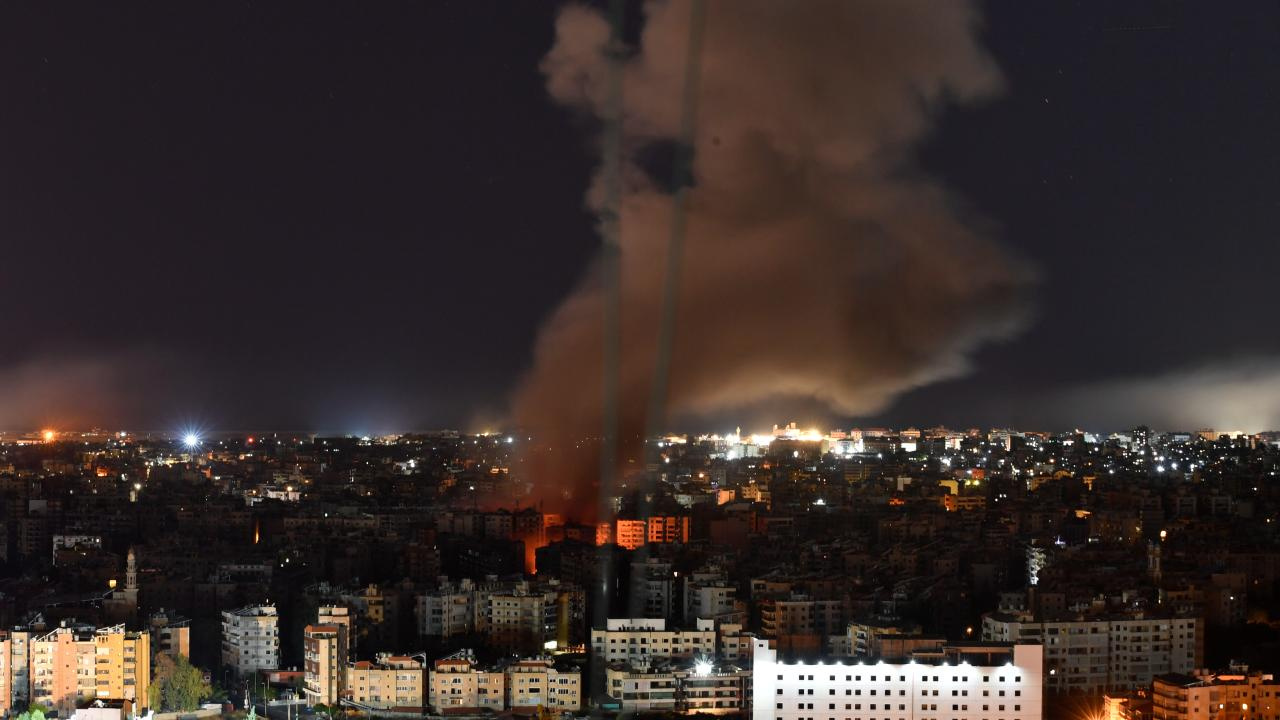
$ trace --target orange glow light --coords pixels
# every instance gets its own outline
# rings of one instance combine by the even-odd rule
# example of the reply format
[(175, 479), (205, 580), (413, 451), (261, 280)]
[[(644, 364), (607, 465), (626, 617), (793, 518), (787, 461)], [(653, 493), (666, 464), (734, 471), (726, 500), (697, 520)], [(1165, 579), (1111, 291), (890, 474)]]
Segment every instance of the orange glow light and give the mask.
[(56, 433), (52, 430), (44, 430), (42, 433), (42, 437), (45, 442), (52, 442), (56, 437)]

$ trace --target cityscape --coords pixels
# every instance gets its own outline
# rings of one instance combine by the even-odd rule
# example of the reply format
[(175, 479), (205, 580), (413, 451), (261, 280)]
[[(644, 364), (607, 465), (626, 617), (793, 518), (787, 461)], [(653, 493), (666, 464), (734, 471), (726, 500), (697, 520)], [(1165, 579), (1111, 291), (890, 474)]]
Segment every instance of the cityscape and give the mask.
[(0, 720), (1280, 720), (1280, 334), (1272, 330), (1280, 249), (1280, 5), (1273, 0), (1022, 3), (1015, 0), (278, 0), (134, 2), (0, 2)]
[[(524, 467), (537, 439), (519, 434), (442, 432), (366, 437), (42, 430), (0, 437), (0, 475), (6, 499), (4, 559), (10, 580), (0, 581), (5, 711), (36, 704), (67, 718), (101, 696), (141, 712), (194, 711), (215, 699), (238, 708), (352, 711), (377, 717), (603, 710), (803, 718), (824, 710), (859, 717), (1040, 717), (1058, 700), (1094, 714), (1178, 718), (1209, 696), (1234, 708), (1230, 717), (1275, 717), (1278, 686), (1268, 671), (1280, 647), (1280, 485), (1280, 433), (1126, 431), (1107, 434), (932, 428), (816, 430), (789, 423), (764, 432), (661, 436), (645, 442), (602, 517), (571, 516), (538, 497)], [(178, 691), (175, 669), (195, 667), (199, 692)]]

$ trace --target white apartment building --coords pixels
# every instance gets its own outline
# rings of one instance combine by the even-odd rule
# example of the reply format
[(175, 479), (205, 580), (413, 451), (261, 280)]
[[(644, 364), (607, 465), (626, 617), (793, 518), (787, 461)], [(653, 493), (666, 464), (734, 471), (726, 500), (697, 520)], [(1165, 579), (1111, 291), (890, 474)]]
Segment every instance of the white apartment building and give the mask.
[(736, 600), (736, 588), (727, 582), (709, 583), (687, 584), (685, 590), (685, 617), (690, 619), (703, 618), (710, 618), (721, 621), (740, 622), (745, 619), (745, 607)]
[(591, 634), (591, 649), (594, 655), (608, 663), (634, 661), (659, 658), (692, 658), (697, 656), (714, 657), (716, 650), (716, 633), (713, 620), (698, 619), (694, 630), (667, 629), (665, 619), (653, 618), (610, 618), (603, 629), (593, 628)]
[(249, 606), (235, 610), (222, 612), (222, 663), (242, 676), (264, 669), (277, 669), (279, 661), (279, 649), (278, 618), (275, 607), (270, 605)]
[(918, 653), (907, 663), (817, 662), (780, 662), (766, 639), (754, 643), (752, 720), (1040, 720), (1043, 716), (1043, 649), (1040, 645), (975, 643), (943, 646), (934, 652)]
[(1070, 620), (1035, 621), (1029, 613), (1016, 614), (992, 613), (983, 617), (982, 640), (996, 642), (1034, 642), (1043, 644), (1046, 678), (1046, 690), (1051, 693), (1070, 692), (1092, 693), (1149, 686), (1155, 676), (1167, 673), (1191, 673), (1197, 666), (1203, 649), (1202, 621), (1197, 618), (1152, 617), (1140, 615), (1085, 617)]

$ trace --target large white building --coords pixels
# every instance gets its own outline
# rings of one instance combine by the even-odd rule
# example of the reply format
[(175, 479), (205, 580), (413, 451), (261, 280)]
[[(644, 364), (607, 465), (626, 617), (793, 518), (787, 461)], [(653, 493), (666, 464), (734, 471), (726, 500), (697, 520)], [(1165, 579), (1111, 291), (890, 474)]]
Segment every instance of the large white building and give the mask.
[(275, 607), (270, 605), (244, 607), (236, 610), (222, 612), (222, 663), (242, 676), (264, 669), (277, 669), (279, 660), (279, 649), (278, 618)]
[(1167, 673), (1193, 673), (1203, 652), (1202, 621), (1197, 618), (1152, 617), (1139, 614), (1133, 615), (1089, 617), (1054, 621), (1036, 621), (1031, 614), (991, 613), (983, 617), (982, 640), (997, 642), (1036, 642), (1044, 645), (1046, 688), (1049, 692), (1078, 692), (1095, 693), (1113, 689), (1129, 689), (1149, 686), (1156, 675)]
[(716, 650), (716, 633), (713, 619), (698, 619), (694, 630), (667, 629), (665, 620), (653, 618), (610, 618), (603, 629), (593, 628), (591, 634), (591, 649), (594, 656), (608, 662), (630, 662), (660, 658), (691, 658), (699, 656), (714, 657)]
[(754, 643), (752, 720), (1040, 720), (1043, 712), (1043, 649), (1040, 645), (975, 643), (942, 646), (934, 652), (917, 652), (907, 663), (815, 662), (782, 662), (764, 639)]

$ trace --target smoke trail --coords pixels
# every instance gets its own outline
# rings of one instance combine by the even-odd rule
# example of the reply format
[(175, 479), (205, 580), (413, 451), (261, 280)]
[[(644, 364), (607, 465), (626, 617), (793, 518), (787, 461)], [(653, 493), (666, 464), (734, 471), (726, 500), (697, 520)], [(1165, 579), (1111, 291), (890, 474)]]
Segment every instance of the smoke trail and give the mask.
[[(683, 414), (719, 411), (774, 398), (809, 398), (848, 416), (875, 413), (907, 389), (966, 372), (969, 354), (982, 343), (1007, 336), (1020, 328), (1030, 272), (966, 220), (944, 188), (915, 171), (911, 153), (940, 107), (989, 98), (1002, 87), (998, 70), (975, 40), (979, 17), (968, 3), (714, 0), (708, 6), (702, 64), (699, 114), (670, 380), (669, 408)], [(622, 358), (619, 383), (624, 463), (635, 454), (654, 365), (672, 198), (652, 160), (679, 134), (689, 15), (688, 0), (648, 3), (638, 51), (625, 67), (625, 187), (622, 202)], [(594, 466), (563, 449), (600, 431), (602, 297), (595, 271), (550, 317), (538, 338), (533, 366), (513, 398), (514, 420), (557, 449), (526, 457), (547, 498), (572, 494), (587, 509)], [(556, 42), (542, 64), (551, 96), (559, 102), (599, 118), (607, 95), (607, 22), (597, 11), (570, 5), (558, 16)], [(588, 205), (599, 211), (603, 178), (598, 174), (588, 192)]]

